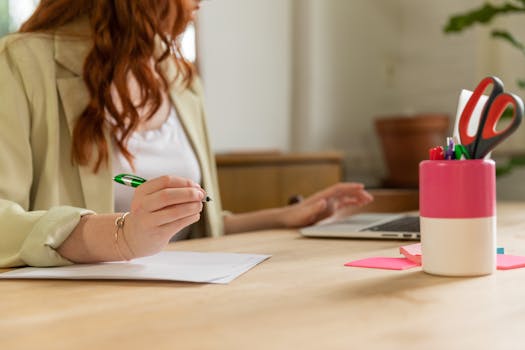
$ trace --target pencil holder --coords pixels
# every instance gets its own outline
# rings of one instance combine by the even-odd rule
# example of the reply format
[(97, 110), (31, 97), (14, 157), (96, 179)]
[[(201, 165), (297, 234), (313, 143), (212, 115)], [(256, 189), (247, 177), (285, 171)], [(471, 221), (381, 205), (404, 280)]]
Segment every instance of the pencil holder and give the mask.
[(431, 274), (450, 276), (477, 276), (490, 274), (495, 271), (496, 263), (496, 216), (495, 163), (491, 160), (476, 159), (474, 160), (431, 160), (421, 162), (419, 166), (420, 225), (421, 231), (422, 265), (424, 271)]

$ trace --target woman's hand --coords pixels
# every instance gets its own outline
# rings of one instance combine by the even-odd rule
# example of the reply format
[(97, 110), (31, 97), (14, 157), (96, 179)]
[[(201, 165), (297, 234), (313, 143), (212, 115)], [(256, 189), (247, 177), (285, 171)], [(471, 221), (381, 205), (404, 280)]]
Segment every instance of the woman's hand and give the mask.
[(127, 244), (131, 256), (126, 256), (127, 259), (155, 254), (163, 249), (172, 237), (182, 229), (198, 221), (203, 207), (202, 202), (206, 195), (204, 191), (199, 185), (192, 181), (184, 178), (172, 176), (163, 176), (148, 181), (136, 188), (132, 201), (130, 214), (126, 217), (123, 232), (124, 239)]
[(366, 191), (362, 183), (339, 183), (329, 187), (310, 196), (298, 203), (283, 208), (281, 215), (281, 220), (284, 226), (290, 228), (308, 226), (343, 211), (347, 214), (350, 214), (351, 210), (367, 204), (373, 201), (373, 196)]

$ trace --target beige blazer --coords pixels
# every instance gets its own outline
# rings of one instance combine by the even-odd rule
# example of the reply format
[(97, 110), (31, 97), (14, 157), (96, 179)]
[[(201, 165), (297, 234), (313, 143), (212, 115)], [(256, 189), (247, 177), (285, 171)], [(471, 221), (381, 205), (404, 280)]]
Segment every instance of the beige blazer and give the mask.
[[(55, 249), (64, 241), (76, 226), (81, 216), (92, 212), (105, 213), (113, 212), (114, 206), (111, 158), (109, 166), (94, 174), (91, 166), (78, 166), (71, 163), (71, 136), (76, 119), (88, 104), (89, 96), (82, 77), (83, 63), (91, 45), (91, 41), (87, 34), (89, 27), (87, 20), (79, 20), (55, 34), (13, 34), (0, 40), (0, 166), (0, 267), (28, 265), (39, 266), (63, 265), (71, 263), (58, 254)], [(209, 144), (200, 84), (197, 79), (187, 90), (176, 82), (170, 87), (169, 93), (200, 164), (203, 186), (214, 201), (206, 204), (201, 221), (203, 225), (195, 236), (218, 236), (223, 234), (223, 223), (214, 157)], [(176, 65), (171, 61), (162, 65), (163, 72), (170, 82), (176, 75)], [(63, 33), (75, 33), (75, 37)]]

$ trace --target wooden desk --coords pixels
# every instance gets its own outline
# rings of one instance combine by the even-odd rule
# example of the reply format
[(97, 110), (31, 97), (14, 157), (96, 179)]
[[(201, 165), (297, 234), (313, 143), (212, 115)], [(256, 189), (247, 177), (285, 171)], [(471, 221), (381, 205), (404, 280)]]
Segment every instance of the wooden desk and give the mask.
[[(220, 238), (179, 242), (169, 248), (180, 250), (261, 253), (273, 254), (271, 258), (228, 285), (125, 281), (0, 281), (0, 344), (2, 349), (254, 349), (516, 349), (524, 347), (525, 301), (525, 269), (498, 271), (490, 276), (475, 278), (446, 278), (427, 275), (418, 268), (400, 272), (342, 267), (346, 261), (373, 256), (397, 256), (401, 241), (314, 239), (301, 238), (296, 231), (268, 231)], [(498, 246), (503, 246), (508, 253), (525, 255), (525, 203), (500, 205), (499, 210), (499, 231)]]

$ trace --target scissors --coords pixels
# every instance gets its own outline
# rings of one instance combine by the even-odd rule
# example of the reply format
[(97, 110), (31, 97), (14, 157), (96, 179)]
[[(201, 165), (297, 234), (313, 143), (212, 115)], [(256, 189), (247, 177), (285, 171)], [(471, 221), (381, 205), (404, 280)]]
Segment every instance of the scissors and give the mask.
[[(496, 77), (486, 77), (481, 81), (473, 92), (461, 114), (458, 128), (461, 142), (468, 152), (471, 159), (478, 159), (483, 158), (499, 144), (514, 132), (519, 126), (523, 118), (524, 110), (523, 101), (517, 96), (513, 94), (504, 92), (503, 83)], [(477, 132), (473, 135), (469, 135), (468, 128), (475, 108), (483, 94), (491, 84), (492, 90), (482, 111), (477, 128)], [(512, 106), (513, 114), (512, 119), (509, 124), (504, 130), (499, 131), (495, 130), (498, 123), (508, 106)]]

